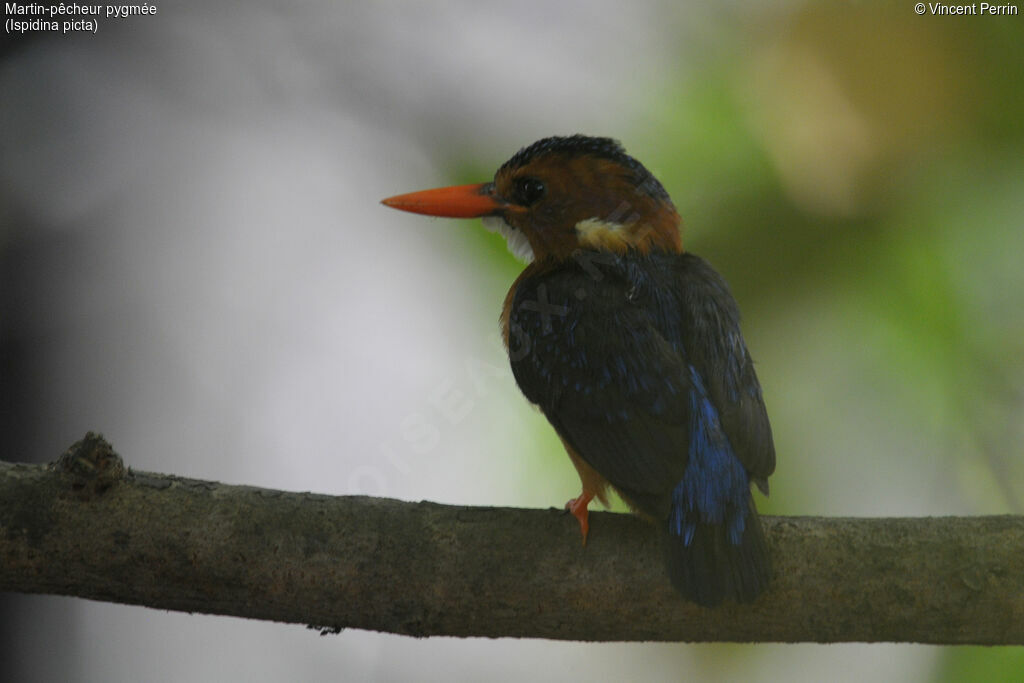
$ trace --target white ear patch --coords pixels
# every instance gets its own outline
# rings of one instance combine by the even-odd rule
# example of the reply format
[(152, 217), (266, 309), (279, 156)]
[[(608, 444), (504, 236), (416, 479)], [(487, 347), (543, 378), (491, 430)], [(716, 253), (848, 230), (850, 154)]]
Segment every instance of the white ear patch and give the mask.
[(525, 263), (531, 263), (534, 259), (534, 252), (528, 240), (521, 230), (515, 228), (507, 223), (502, 216), (491, 216), (481, 217), (482, 224), (488, 231), (499, 233), (506, 239), (509, 250), (514, 256)]
[(588, 218), (580, 221), (574, 226), (580, 243), (584, 247), (624, 249), (632, 243), (632, 236), (626, 226), (620, 223), (612, 221), (606, 221), (596, 218)]

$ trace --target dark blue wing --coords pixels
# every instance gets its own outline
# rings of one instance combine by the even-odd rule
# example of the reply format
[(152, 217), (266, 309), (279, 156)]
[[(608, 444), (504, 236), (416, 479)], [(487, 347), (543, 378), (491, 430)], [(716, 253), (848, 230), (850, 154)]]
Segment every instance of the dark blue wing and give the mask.
[(771, 429), (753, 362), (741, 334), (738, 308), (724, 280), (704, 260), (692, 255), (682, 255), (673, 262), (674, 280), (679, 286), (671, 302), (660, 302), (656, 316), (663, 321), (671, 318), (674, 311), (681, 311), (685, 327), (672, 339), (685, 346), (691, 365), (701, 376), (707, 397), (717, 414), (720, 425), (733, 451), (752, 479), (767, 494), (767, 479), (775, 469), (775, 453)]
[(675, 584), (699, 603), (711, 605), (725, 597), (749, 599), (761, 591), (768, 578), (763, 539), (749, 492), (749, 480), (765, 481), (774, 468), (774, 449), (756, 375), (739, 331), (737, 308), (722, 279), (700, 259), (686, 255), (619, 256), (591, 253), (586, 259), (552, 268), (535, 268), (520, 280), (509, 311), (511, 361), (516, 380), (527, 398), (539, 406), (563, 439), (636, 508), (667, 523), (671, 538), (670, 567)]
[(613, 272), (598, 272), (599, 278), (576, 266), (521, 279), (510, 312), (510, 354), (516, 379), (527, 398), (538, 405), (559, 433), (583, 459), (646, 513), (667, 516), (670, 490), (685, 472), (689, 425), (687, 420), (689, 381), (684, 360), (654, 326), (647, 312), (629, 301), (630, 286)]

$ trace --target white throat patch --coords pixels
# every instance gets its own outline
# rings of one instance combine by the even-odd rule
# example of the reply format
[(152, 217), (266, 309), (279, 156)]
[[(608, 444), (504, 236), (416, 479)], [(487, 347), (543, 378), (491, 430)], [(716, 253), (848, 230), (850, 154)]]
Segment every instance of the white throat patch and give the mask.
[(482, 224), (488, 231), (499, 233), (506, 239), (509, 250), (515, 257), (527, 264), (534, 260), (534, 253), (530, 244), (523, 232), (508, 224), (502, 216), (491, 216), (481, 217)]

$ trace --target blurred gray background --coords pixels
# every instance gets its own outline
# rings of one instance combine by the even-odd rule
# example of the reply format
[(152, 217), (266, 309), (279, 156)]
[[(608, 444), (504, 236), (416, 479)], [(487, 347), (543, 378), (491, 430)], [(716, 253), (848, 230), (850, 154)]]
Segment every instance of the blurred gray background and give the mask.
[[(1024, 25), (1019, 17), (917, 17), (910, 2), (817, 5), (806, 3), (512, 3), (184, 2), (157, 2), (157, 16), (102, 20), (98, 35), (8, 37), (0, 53), (0, 407), (5, 461), (50, 461), (88, 430), (102, 431), (132, 468), (256, 486), (470, 504), (539, 507), (559, 505), (578, 492), (578, 480), (555, 435), (515, 388), (497, 332), (502, 298), (521, 266), (477, 223), (425, 219), (383, 209), (378, 199), (405, 191), (485, 179), (518, 148), (546, 135), (580, 133), (617, 137), (665, 183), (685, 221), (684, 243), (724, 273), (739, 300), (776, 433), (779, 464), (764, 511), (777, 514), (886, 516), (1021, 512), (1024, 393), (1024, 133)], [(5, 595), (0, 598), (0, 679), (13, 681), (546, 680), (996, 680), (1024, 667), (1020, 649), (785, 645), (585, 644), (507, 640), (414, 639), (352, 630), (327, 638), (297, 626), (165, 612), (57, 597)]]

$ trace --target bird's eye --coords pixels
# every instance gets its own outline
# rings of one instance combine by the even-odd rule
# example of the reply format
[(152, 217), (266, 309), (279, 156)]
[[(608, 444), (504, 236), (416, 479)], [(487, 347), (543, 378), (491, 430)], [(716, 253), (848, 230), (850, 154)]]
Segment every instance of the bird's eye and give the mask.
[(539, 179), (528, 177), (516, 179), (515, 188), (516, 200), (520, 205), (527, 206), (531, 205), (540, 199), (545, 194), (545, 186)]

